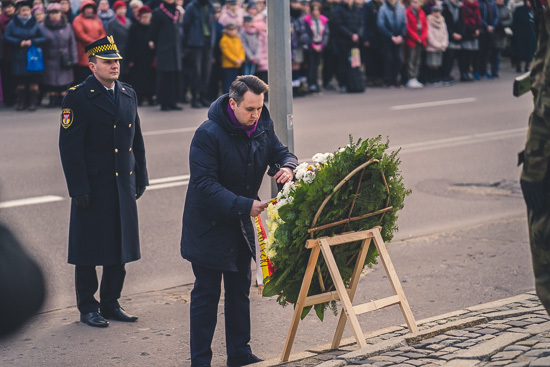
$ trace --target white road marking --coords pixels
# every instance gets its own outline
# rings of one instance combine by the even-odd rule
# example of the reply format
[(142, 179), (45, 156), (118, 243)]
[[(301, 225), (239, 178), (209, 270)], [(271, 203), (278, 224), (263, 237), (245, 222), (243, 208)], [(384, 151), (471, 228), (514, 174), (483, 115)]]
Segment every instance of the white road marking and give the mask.
[(190, 176), (191, 175), (181, 175), (179, 176), (174, 176), (161, 178), (153, 179), (149, 180), (150, 185), (154, 185), (164, 183), (172, 182), (176, 181), (189, 180)]
[[(442, 139), (421, 142), (402, 145), (401, 148), (401, 153), (409, 153), (425, 151), (446, 148), (485, 142), (525, 136), (527, 131), (527, 127), (523, 128), (520, 128), (496, 131), (484, 133), (474, 134)], [(391, 147), (392, 151), (400, 147)]]
[(143, 132), (142, 135), (145, 136), (163, 135), (166, 134), (182, 133), (189, 132), (193, 132), (199, 127), (187, 127), (189, 128), (170, 129), (162, 130), (158, 130)]
[(395, 111), (400, 110), (416, 109), (421, 108), (449, 105), (468, 103), (476, 102), (478, 99), (471, 97), (473, 98), (469, 98), (455, 99), (438, 101), (419, 103), (414, 104), (402, 105), (392, 106), (390, 109)]
[(0, 208), (9, 208), (23, 206), (39, 204), (46, 203), (55, 202), (64, 200), (64, 198), (59, 196), (48, 195), (44, 196), (29, 198), (0, 202)]
[(173, 187), (184, 186), (189, 184), (189, 181), (187, 180), (185, 181), (170, 182), (166, 183), (158, 184), (149, 186), (146, 190), (149, 191), (153, 190), (169, 188)]

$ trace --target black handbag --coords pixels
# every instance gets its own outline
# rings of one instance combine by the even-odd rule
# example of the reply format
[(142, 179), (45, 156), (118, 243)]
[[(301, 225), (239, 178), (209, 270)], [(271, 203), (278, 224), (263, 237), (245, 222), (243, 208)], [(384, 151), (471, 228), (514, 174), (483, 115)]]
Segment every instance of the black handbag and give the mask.
[(69, 54), (62, 54), (64, 53), (60, 54), (60, 65), (62, 69), (70, 69), (72, 68), (74, 64), (72, 58)]

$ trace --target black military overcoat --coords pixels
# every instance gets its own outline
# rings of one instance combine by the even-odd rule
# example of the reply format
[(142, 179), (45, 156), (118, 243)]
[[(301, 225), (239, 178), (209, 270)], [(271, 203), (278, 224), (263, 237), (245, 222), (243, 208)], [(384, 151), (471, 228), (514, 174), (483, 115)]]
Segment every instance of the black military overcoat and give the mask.
[(144, 145), (137, 108), (136, 93), (129, 85), (116, 81), (118, 104), (108, 95), (106, 89), (91, 75), (85, 82), (71, 89), (63, 101), (62, 108), (59, 146), (61, 158), (70, 197), (91, 194), (90, 206), (87, 210), (77, 206), (73, 198), (71, 206), (68, 262), (77, 265), (107, 265), (122, 264), (140, 259), (138, 220), (136, 201), (136, 187), (144, 187), (148, 185)]

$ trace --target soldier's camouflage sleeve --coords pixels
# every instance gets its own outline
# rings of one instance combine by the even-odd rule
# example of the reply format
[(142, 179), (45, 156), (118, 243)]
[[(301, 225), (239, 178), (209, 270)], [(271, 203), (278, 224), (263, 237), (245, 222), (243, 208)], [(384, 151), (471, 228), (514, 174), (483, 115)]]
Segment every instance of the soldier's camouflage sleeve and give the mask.
[(531, 89), (534, 100), (534, 109), (529, 118), (529, 127), (525, 149), (524, 158), (524, 163), (521, 178), (526, 181), (531, 182), (536, 182), (543, 181), (549, 166), (550, 158), (550, 52), (550, 36), (550, 12), (547, 6), (543, 11), (543, 18), (539, 25), (540, 30), (538, 39), (537, 50), (531, 66)]

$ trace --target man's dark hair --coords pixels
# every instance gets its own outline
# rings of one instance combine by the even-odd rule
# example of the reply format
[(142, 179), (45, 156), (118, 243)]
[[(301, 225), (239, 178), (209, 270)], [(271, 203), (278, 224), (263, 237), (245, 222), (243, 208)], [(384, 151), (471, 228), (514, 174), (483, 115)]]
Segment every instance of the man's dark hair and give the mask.
[(238, 106), (243, 99), (244, 94), (248, 91), (250, 91), (258, 95), (266, 93), (269, 89), (268, 85), (259, 78), (253, 75), (241, 75), (236, 78), (232, 83), (229, 89), (229, 98), (233, 99)]
[(97, 57), (95, 56), (89, 56), (88, 59), (88, 61), (92, 63), (97, 64)]

